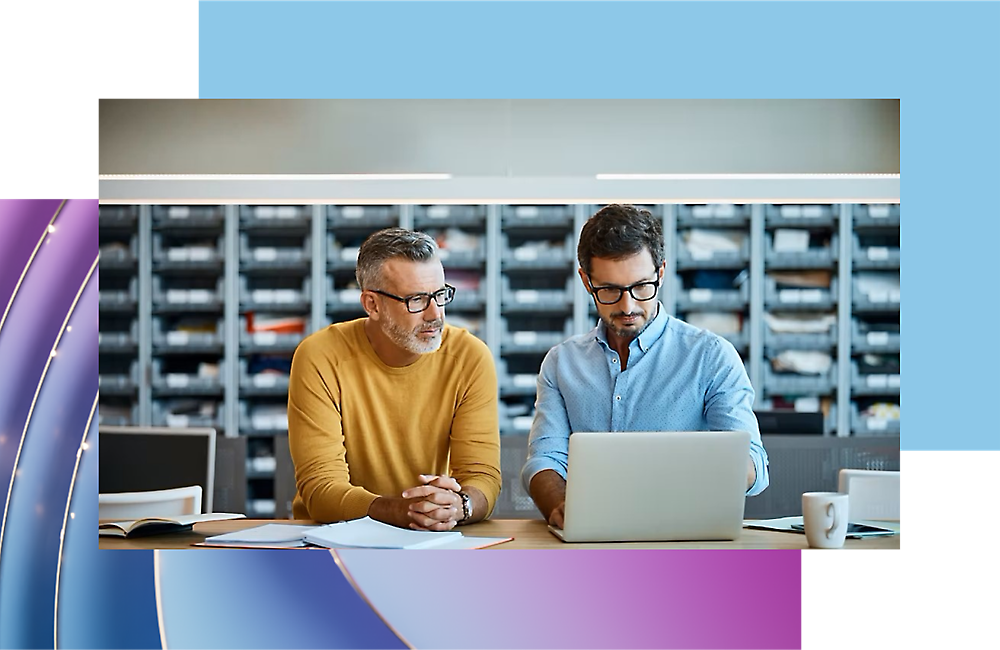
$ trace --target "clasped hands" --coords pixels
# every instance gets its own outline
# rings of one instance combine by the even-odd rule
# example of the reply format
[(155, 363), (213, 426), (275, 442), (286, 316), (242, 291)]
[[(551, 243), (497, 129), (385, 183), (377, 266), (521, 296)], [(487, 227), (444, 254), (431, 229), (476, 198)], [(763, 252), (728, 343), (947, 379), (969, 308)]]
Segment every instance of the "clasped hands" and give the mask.
[(451, 476), (419, 475), (422, 484), (404, 491), (402, 496), (408, 506), (408, 515), (411, 520), (409, 528), (417, 530), (446, 531), (453, 529), (464, 516), (462, 500), (458, 493), (461, 489), (460, 484)]

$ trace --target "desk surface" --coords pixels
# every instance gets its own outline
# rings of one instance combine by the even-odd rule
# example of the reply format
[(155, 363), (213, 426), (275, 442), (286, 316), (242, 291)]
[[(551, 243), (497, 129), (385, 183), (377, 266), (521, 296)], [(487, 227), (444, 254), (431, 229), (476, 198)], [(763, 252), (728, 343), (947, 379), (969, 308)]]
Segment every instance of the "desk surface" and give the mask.
[[(549, 532), (542, 519), (500, 520), (488, 521), (461, 527), (460, 531), (467, 536), (496, 537), (514, 537), (513, 541), (490, 548), (495, 549), (583, 549), (590, 548), (637, 549), (807, 549), (805, 534), (761, 530), (743, 529), (739, 538), (734, 541), (599, 543), (564, 544)], [(305, 521), (240, 519), (196, 524), (191, 532), (142, 537), (131, 539), (107, 537), (99, 537), (99, 549), (170, 549), (193, 548), (191, 544), (202, 541), (205, 537), (243, 529), (268, 523), (287, 523), (308, 524), (313, 522)], [(848, 549), (899, 549), (900, 535), (847, 540), (844, 546)]]

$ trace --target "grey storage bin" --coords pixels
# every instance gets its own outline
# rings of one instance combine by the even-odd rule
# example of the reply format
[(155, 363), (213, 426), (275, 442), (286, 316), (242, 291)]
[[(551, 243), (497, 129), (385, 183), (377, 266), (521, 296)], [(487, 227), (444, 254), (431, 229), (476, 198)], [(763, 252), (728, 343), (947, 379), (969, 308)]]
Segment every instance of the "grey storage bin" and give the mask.
[(454, 301), (446, 306), (446, 310), (461, 311), (482, 311), (485, 306), (484, 289), (482, 285), (478, 288), (474, 289), (456, 289)]
[(788, 288), (778, 289), (777, 283), (772, 277), (765, 277), (765, 307), (774, 311), (793, 310), (825, 311), (831, 309), (836, 305), (837, 289), (837, 277), (832, 278), (830, 288)]
[(765, 211), (765, 223), (767, 227), (821, 227), (832, 226), (836, 221), (835, 205), (803, 205), (787, 204), (785, 205), (767, 205)]
[(336, 286), (333, 278), (328, 276), (327, 279), (327, 308), (330, 313), (356, 314), (363, 317), (364, 311), (360, 302), (361, 290), (354, 288), (345, 288)]
[(213, 350), (220, 349), (224, 344), (223, 320), (216, 320), (216, 328), (214, 332), (200, 332), (166, 331), (163, 319), (159, 317), (152, 317), (153, 326), (152, 339), (154, 351), (189, 350), (193, 351), (204, 350)]
[(251, 518), (266, 519), (274, 519), (276, 511), (276, 503), (274, 499), (261, 498), (247, 499), (247, 516)]
[(327, 260), (328, 268), (335, 270), (352, 271), (356, 268), (359, 246), (344, 246), (336, 237), (333, 232), (327, 234)]
[(571, 320), (566, 320), (562, 331), (536, 331), (532, 330), (518, 331), (509, 330), (509, 325), (506, 319), (501, 319), (501, 353), (543, 353), (573, 336), (572, 324)]
[(740, 228), (748, 222), (750, 215), (750, 206), (746, 205), (724, 204), (709, 204), (705, 205), (678, 205), (677, 210), (677, 221), (679, 227), (707, 227)]
[(537, 381), (537, 373), (509, 373), (506, 360), (502, 359), (497, 361), (497, 367), (498, 385), (502, 396), (513, 396), (517, 395), (532, 396), (536, 395)]
[(156, 395), (212, 395), (221, 394), (223, 386), (220, 378), (223, 374), (220, 361), (220, 372), (218, 377), (202, 377), (192, 373), (165, 372), (163, 366), (163, 360), (159, 358), (153, 358), (152, 363), (151, 385)]
[(99, 373), (99, 392), (108, 395), (130, 395), (135, 392), (138, 386), (138, 362), (132, 359), (127, 374)]
[[(259, 332), (248, 332), (246, 317), (240, 316), (239, 340), (241, 352), (250, 353), (271, 353), (292, 352), (307, 334), (301, 333), (279, 333), (267, 331)], [(305, 329), (306, 333), (311, 330), (307, 321)]]
[(852, 339), (851, 350), (855, 353), (873, 352), (878, 353), (898, 353), (900, 349), (900, 332), (867, 330), (856, 317), (852, 321)]
[(137, 298), (137, 279), (133, 277), (128, 280), (127, 289), (118, 289), (99, 287), (99, 310), (126, 311), (136, 308)]
[(852, 395), (879, 395), (896, 396), (900, 395), (900, 374), (896, 373), (881, 374), (883, 373), (867, 374), (860, 373), (857, 362), (852, 362), (851, 377), (851, 389)]
[(777, 350), (793, 349), (798, 350), (829, 350), (836, 346), (837, 338), (837, 328), (835, 323), (824, 333), (775, 333), (765, 323), (764, 332), (764, 346), (770, 349)]
[(539, 240), (529, 240), (518, 246), (512, 247), (509, 236), (503, 233), (501, 247), (501, 257), (502, 267), (506, 270), (529, 269), (546, 269), (568, 267), (573, 264), (575, 257), (574, 243), (572, 234), (567, 234), (559, 247), (538, 245), (544, 243)]
[(125, 352), (130, 351), (138, 345), (138, 322), (133, 318), (128, 332), (114, 331), (99, 331), (99, 352)]
[(279, 403), (250, 403), (242, 399), (239, 404), (239, 428), (241, 432), (253, 434), (270, 434), (288, 432), (287, 406), (283, 413)]
[(886, 419), (862, 416), (859, 412), (857, 405), (852, 402), (851, 409), (851, 428), (853, 435), (869, 437), (876, 436), (898, 436), (900, 433), (900, 419)]
[(104, 228), (134, 228), (139, 212), (139, 206), (135, 205), (111, 205), (103, 204), (99, 206), (99, 227)]
[(418, 230), (441, 228), (453, 226), (472, 228), (479, 228), (485, 223), (487, 207), (480, 205), (419, 205), (414, 207), (414, 227)]
[(299, 237), (295, 239), (299, 244), (293, 246), (284, 241), (279, 245), (260, 245), (260, 240), (252, 237), (247, 233), (241, 233), (240, 238), (240, 258), (241, 266), (245, 268), (280, 268), (290, 266), (301, 266), (305, 271), (310, 258), (310, 239), (308, 235)]
[(564, 288), (556, 289), (511, 289), (510, 280), (506, 275), (502, 277), (501, 303), (503, 312), (559, 312), (568, 311), (572, 304), (572, 278), (568, 279)]
[(340, 206), (332, 205), (327, 207), (328, 223), (330, 227), (336, 227), (359, 228), (376, 230), (399, 225), (399, 206), (393, 205), (364, 205)]
[(177, 403), (177, 400), (168, 400), (166, 401), (154, 401), (152, 405), (152, 425), (157, 426), (163, 426), (184, 428), (191, 427), (211, 427), (222, 428), (222, 405), (216, 402), (215, 415), (185, 414), (175, 414), (171, 412), (171, 405)]
[(128, 409), (128, 414), (117, 413), (118, 409), (99, 404), (98, 409), (98, 421), (99, 425), (114, 426), (130, 426), (137, 425), (139, 421), (138, 412), (138, 404), (134, 405)]
[(897, 312), (900, 310), (900, 293), (896, 290), (873, 292), (866, 293), (861, 291), (856, 277), (852, 279), (852, 304), (856, 311)]
[(521, 404), (511, 405), (501, 400), (499, 403), (499, 427), (501, 436), (521, 434), (529, 434), (534, 416), (534, 407)]
[(567, 227), (571, 225), (573, 220), (573, 206), (561, 205), (504, 205), (501, 209), (501, 225), (506, 228), (561, 227)]
[(839, 256), (838, 235), (832, 235), (829, 245), (796, 252), (775, 251), (773, 247), (773, 234), (768, 232), (765, 236), (766, 241), (765, 248), (765, 261), (768, 268), (773, 269), (798, 269), (831, 268)]
[(735, 333), (717, 334), (730, 342), (737, 351), (744, 352), (748, 349), (750, 339), (749, 324), (748, 319), (744, 319), (740, 332)]
[(152, 206), (152, 223), (154, 227), (204, 227), (208, 228), (221, 227), (223, 223), (225, 211), (224, 206), (195, 205), (184, 206), (175, 205), (171, 206)]
[(131, 268), (136, 263), (137, 257), (137, 246), (136, 235), (134, 233), (129, 237), (127, 245), (123, 248), (117, 246), (113, 247), (108, 246), (113, 242), (107, 241), (100, 246), (99, 252), (100, 256), (99, 267), (104, 269)]
[[(749, 303), (749, 283), (745, 282), (737, 289), (712, 289), (698, 288), (684, 289), (681, 280), (677, 277), (676, 288), (677, 311), (743, 311)], [(662, 286), (660, 292), (664, 292)]]
[(311, 227), (312, 206), (308, 205), (292, 206), (280, 206), (270, 205), (258, 206), (242, 205), (239, 214), (241, 228), (250, 229), (276, 229), (300, 231), (306, 231)]
[[(185, 268), (201, 268), (208, 265), (220, 265), (224, 258), (223, 237), (219, 236), (212, 239), (212, 246), (206, 246), (201, 244), (189, 246), (173, 245), (166, 240), (163, 233), (153, 233), (153, 261), (156, 267)], [(201, 240), (210, 238), (197, 238)]]
[(774, 395), (795, 395), (802, 396), (831, 394), (836, 385), (836, 363), (832, 363), (828, 372), (820, 375), (803, 375), (792, 373), (777, 373), (773, 370), (769, 361), (765, 358), (764, 369), (764, 389), (767, 394)]
[(729, 252), (711, 252), (711, 254), (703, 254), (700, 252), (693, 255), (678, 234), (677, 251), (677, 269), (682, 270), (690, 269), (739, 268), (749, 265), (750, 253), (750, 237), (748, 232), (740, 245), (739, 251)]
[[(280, 278), (270, 277), (262, 279), (240, 276), (240, 304), (242, 309), (266, 312), (291, 311), (300, 311), (310, 308), (310, 277), (301, 278), (295, 277)], [(261, 284), (281, 286), (261, 286)]]
[(852, 208), (854, 223), (855, 227), (900, 227), (900, 204), (856, 204)]
[(857, 269), (883, 269), (898, 270), (900, 266), (900, 246), (862, 246), (859, 236), (855, 234), (853, 240), (853, 267)]
[(241, 395), (266, 395), (287, 396), (289, 377), (278, 373), (259, 373), (251, 375), (248, 371), (248, 359), (241, 359), (239, 363), (239, 386)]
[(482, 236), (480, 239), (474, 248), (466, 250), (443, 248), (439, 248), (438, 254), (443, 266), (447, 269), (451, 268), (454, 269), (481, 268), (486, 262), (485, 243)]
[(152, 278), (153, 298), (152, 302), (155, 310), (168, 311), (213, 311), (221, 309), (224, 299), (223, 278), (217, 278), (214, 288), (198, 287), (191, 287), (185, 282), (186, 278), (167, 279), (155, 274)]

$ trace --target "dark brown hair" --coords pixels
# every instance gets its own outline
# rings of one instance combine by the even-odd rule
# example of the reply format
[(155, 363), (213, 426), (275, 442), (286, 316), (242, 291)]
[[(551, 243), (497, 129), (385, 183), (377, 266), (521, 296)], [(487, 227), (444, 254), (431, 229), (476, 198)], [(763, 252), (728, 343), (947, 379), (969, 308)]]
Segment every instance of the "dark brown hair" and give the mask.
[(619, 260), (641, 253), (644, 248), (649, 251), (656, 269), (660, 267), (664, 260), (664, 244), (661, 219), (655, 217), (647, 210), (630, 205), (612, 204), (601, 209), (587, 221), (581, 231), (577, 252), (579, 264), (586, 274), (591, 272), (591, 262), (594, 257)]

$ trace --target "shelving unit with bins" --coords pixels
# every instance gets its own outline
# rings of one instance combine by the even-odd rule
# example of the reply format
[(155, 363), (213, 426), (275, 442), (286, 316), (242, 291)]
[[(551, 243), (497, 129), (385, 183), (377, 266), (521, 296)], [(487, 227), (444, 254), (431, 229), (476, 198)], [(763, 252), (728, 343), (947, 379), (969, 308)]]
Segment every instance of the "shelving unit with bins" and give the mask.
[(850, 424), (853, 435), (864, 436), (899, 435), (900, 365), (900, 213), (898, 205), (853, 206), (854, 229), (852, 246), (853, 258), (851, 290), (852, 319), (851, 323)]
[(226, 299), (223, 276), (225, 229), (225, 210), (223, 206), (153, 206), (151, 211), (152, 243), (152, 295), (151, 306), (153, 333), (149, 364), (152, 424), (159, 426), (211, 426), (223, 428), (223, 392), (226, 379), (223, 364), (223, 348), (220, 334), (224, 329), (224, 305)]
[[(745, 205), (710, 204), (676, 206), (677, 229), (675, 241), (677, 274), (674, 286), (675, 316), (715, 332), (730, 341), (746, 362), (749, 358), (750, 346), (750, 292), (749, 269), (751, 258), (750, 207)], [(670, 223), (665, 223), (666, 233), (671, 234)], [(670, 291), (672, 285), (666, 284), (666, 291)]]
[(312, 322), (312, 262), (314, 251), (312, 239), (312, 206), (239, 206), (239, 328), (237, 372), (239, 433), (247, 438), (247, 515), (257, 517), (285, 516), (289, 514), (275, 497), (276, 449), (280, 438), (287, 437), (287, 388), (292, 356), (298, 343), (316, 328)]
[(106, 425), (130, 425), (138, 422), (139, 363), (138, 356), (139, 339), (138, 250), (138, 208), (134, 206), (101, 206), (99, 213), (99, 272), (100, 276), (99, 315), (99, 423)]
[(575, 265), (574, 244), (574, 210), (572, 206), (551, 205), (539, 206), (528, 205), (512, 206), (500, 206), (499, 332), (498, 381), (500, 388), (500, 435), (523, 434), (529, 430), (534, 410), (535, 392), (527, 388), (537, 374), (544, 356), (550, 347), (573, 334)]
[[(582, 224), (600, 205), (101, 206), (100, 423), (210, 425), (247, 441), (247, 512), (252, 516), (289, 516), (288, 486), (276, 484), (276, 467), (287, 466), (287, 365), (302, 337), (332, 322), (363, 316), (354, 275), (358, 245), (373, 231), (392, 225), (430, 231), (441, 247), (447, 281), (460, 289), (447, 311), (449, 323), (466, 326), (489, 345), (497, 364), (505, 487), (517, 512), (534, 511), (517, 478), (533, 413), (537, 374), (544, 355), (554, 345), (594, 327), (597, 312), (577, 276), (575, 243)], [(870, 407), (881, 402), (899, 405), (899, 206), (834, 205), (786, 207), (783, 205), (645, 205), (663, 220), (668, 266), (659, 298), (668, 312), (690, 320), (693, 314), (713, 312), (738, 316), (739, 331), (719, 330), (742, 354), (757, 393), (757, 409), (779, 406), (785, 396), (829, 398), (827, 432), (843, 436), (890, 436), (899, 434), (898, 410)], [(768, 360), (784, 350), (824, 351), (835, 355), (828, 372), (817, 375), (786, 375), (775, 372)], [(836, 314), (828, 328), (812, 333), (777, 333), (767, 326), (767, 313), (798, 313), (814, 311)], [(732, 252), (708, 255), (687, 246), (694, 230), (738, 232), (742, 239)], [(829, 271), (828, 287), (784, 287), (772, 273)], [(777, 229), (808, 230), (811, 248), (790, 255), (774, 246)], [(870, 354), (889, 356), (881, 366), (865, 363)], [(890, 282), (872, 285), (870, 273), (883, 274)], [(203, 363), (219, 368), (215, 375), (198, 371)]]

